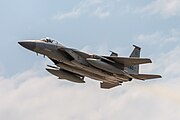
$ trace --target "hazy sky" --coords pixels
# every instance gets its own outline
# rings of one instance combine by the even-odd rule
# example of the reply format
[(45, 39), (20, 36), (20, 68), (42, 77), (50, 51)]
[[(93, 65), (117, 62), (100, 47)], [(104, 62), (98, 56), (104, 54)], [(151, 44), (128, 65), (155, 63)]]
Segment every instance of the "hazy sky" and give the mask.
[[(158, 120), (180, 119), (180, 87), (180, 77), (179, 73), (180, 63), (180, 0), (86, 0), (76, 0), (70, 1), (56, 0), (52, 1), (46, 0), (16, 0), (12, 1), (4, 0), (0, 0), (0, 29), (1, 37), (0, 52), (1, 56), (0, 63), (0, 119), (7, 120), (41, 120), (50, 120), (48, 119), (58, 120), (87, 119), (91, 120), (118, 119), (137, 120), (141, 119)], [(98, 82), (86, 79), (87, 83), (81, 85), (59, 80), (45, 71), (46, 64), (52, 64), (49, 60), (39, 56), (37, 57), (35, 53), (26, 50), (17, 44), (17, 42), (26, 39), (40, 39), (47, 36), (52, 37), (65, 45), (92, 53), (103, 54), (109, 55), (109, 50), (113, 50), (124, 56), (128, 56), (132, 49), (132, 45), (135, 44), (142, 47), (142, 57), (151, 57), (154, 64), (142, 66), (141, 73), (152, 73), (161, 74), (164, 78), (145, 82), (135, 80), (110, 90), (100, 90)]]

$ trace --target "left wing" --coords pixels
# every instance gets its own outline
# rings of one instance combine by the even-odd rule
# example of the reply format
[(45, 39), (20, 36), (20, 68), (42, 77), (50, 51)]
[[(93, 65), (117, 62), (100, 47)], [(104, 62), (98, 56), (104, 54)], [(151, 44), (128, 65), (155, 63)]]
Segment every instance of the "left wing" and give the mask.
[(148, 58), (144, 58), (130, 57), (123, 57), (109, 56), (102, 56), (108, 59), (112, 60), (116, 62), (124, 65), (124, 67), (127, 67), (141, 64), (152, 63), (152, 61)]
[(122, 84), (117, 83), (113, 84), (111, 84), (106, 82), (102, 82), (101, 84), (100, 82), (100, 87), (105, 89), (109, 89), (115, 87)]

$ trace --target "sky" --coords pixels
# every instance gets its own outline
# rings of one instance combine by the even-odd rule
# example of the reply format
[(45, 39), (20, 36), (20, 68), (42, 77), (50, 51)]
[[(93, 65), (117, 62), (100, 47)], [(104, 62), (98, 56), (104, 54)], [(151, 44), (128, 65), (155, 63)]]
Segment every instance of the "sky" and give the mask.
[[(98, 120), (111, 119), (116, 120), (123, 119), (132, 120), (130, 119), (138, 120), (143, 119), (152, 120), (165, 120), (180, 119), (180, 76), (179, 72), (180, 64), (180, 0), (85, 0), (72, 0), (74, 1), (56, 0), (52, 1), (46, 0), (16, 0), (12, 1), (6, 0), (0, 0), (0, 29), (1, 37), (0, 52), (1, 56), (0, 63), (0, 119), (5, 120), (47, 120), (51, 119), (56, 120)], [(121, 56), (129, 56), (133, 48), (133, 44), (140, 46), (142, 49), (141, 57), (150, 57), (154, 63), (147, 65), (142, 65), (140, 72), (143, 73), (160, 74), (164, 78), (155, 80), (143, 81), (134, 80), (131, 82), (125, 83), (121, 86), (108, 90), (99, 89), (99, 82), (93, 80), (89, 78), (85, 78), (86, 84), (79, 84), (73, 83), (63, 80), (59, 80), (54, 76), (45, 71), (46, 64), (52, 64), (50, 60), (25, 49), (16, 42), (28, 39), (40, 39), (47, 36), (53, 38), (65, 45), (77, 49), (94, 54), (103, 55), (110, 55), (109, 50), (115, 51)]]

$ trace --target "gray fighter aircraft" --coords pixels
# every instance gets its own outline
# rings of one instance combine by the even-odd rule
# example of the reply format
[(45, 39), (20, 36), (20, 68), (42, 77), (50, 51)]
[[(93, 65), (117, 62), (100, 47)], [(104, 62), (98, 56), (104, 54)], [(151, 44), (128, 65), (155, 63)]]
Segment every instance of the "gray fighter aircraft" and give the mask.
[(100, 87), (103, 88), (107, 89), (120, 85), (124, 82), (127, 82), (132, 80), (133, 79), (145, 80), (149, 79), (160, 78), (162, 77), (159, 75), (139, 74), (139, 65), (142, 64), (151, 63), (151, 60), (148, 58), (140, 58), (140, 54), (141, 48), (137, 46), (133, 45), (135, 47), (133, 51), (130, 56), (131, 57), (119, 57), (118, 54), (112, 51), (110, 56), (102, 56), (89, 54), (72, 48), (66, 47), (52, 39), (48, 38), (43, 38), (45, 39), (37, 40), (27, 40), (19, 42), (18, 43), (25, 48), (48, 57), (57, 66), (46, 65), (49, 67), (46, 70), (60, 79), (64, 79), (68, 80), (72, 82), (81, 83), (85, 83), (84, 78), (85, 77), (87, 77), (100, 81)]

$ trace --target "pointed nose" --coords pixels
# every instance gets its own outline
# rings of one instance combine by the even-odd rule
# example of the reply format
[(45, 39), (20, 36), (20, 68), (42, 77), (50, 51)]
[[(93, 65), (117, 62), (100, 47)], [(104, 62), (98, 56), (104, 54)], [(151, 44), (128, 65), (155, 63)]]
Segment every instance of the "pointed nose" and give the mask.
[(25, 41), (21, 41), (23, 42), (18, 42), (18, 44), (19, 44), (25, 48), (30, 50), (34, 51), (34, 50), (36, 47), (36, 43), (35, 42), (31, 42), (27, 41), (29, 42)]

